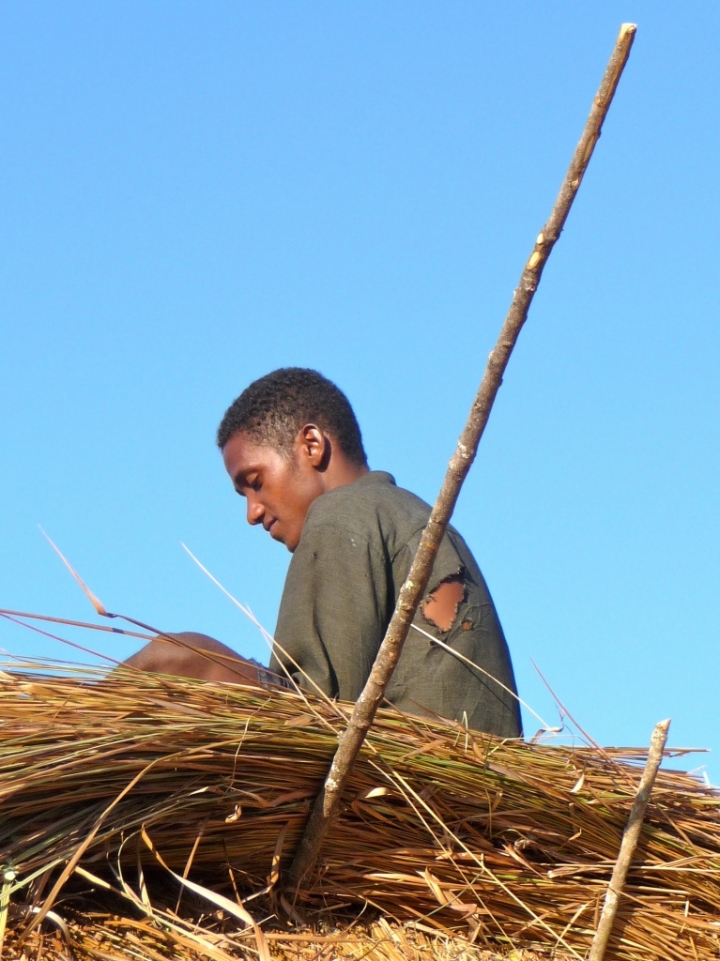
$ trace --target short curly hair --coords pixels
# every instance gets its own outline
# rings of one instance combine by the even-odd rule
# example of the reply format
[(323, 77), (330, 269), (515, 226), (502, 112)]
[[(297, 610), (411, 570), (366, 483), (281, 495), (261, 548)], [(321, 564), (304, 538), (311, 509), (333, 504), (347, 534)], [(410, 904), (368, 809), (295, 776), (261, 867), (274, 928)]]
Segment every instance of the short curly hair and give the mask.
[(298, 433), (306, 424), (314, 423), (334, 438), (347, 458), (356, 465), (365, 466), (367, 462), (360, 429), (354, 412), (347, 398), (337, 386), (315, 370), (293, 367), (277, 369), (251, 383), (228, 408), (217, 431), (217, 445), (222, 449), (234, 434), (244, 432), (260, 443), (269, 445), (284, 455), (289, 455)]

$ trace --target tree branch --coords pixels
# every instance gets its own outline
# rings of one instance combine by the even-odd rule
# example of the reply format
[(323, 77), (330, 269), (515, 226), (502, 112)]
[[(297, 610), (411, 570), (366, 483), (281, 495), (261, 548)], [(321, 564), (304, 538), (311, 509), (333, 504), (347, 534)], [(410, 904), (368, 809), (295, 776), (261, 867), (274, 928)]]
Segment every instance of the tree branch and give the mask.
[(339, 739), (339, 745), (323, 787), (317, 798), (288, 875), (289, 888), (296, 890), (316, 863), (322, 843), (338, 810), (344, 785), (367, 732), (371, 725), (399, 656), (416, 610), (427, 587), (434, 560), (448, 524), (464, 480), (474, 459), (510, 356), (523, 325), (549, 255), (560, 234), (588, 165), (633, 42), (637, 26), (625, 23), (621, 28), (614, 50), (549, 219), (538, 236), (531, 254), (524, 268), (496, 345), (491, 354), (466, 425), (461, 435), (406, 580), (399, 593), (396, 608), (365, 687), (357, 701), (347, 727)]
[(601, 915), (591, 947), (588, 961), (603, 961), (606, 949), (630, 865), (639, 839), (643, 820), (650, 795), (662, 758), (670, 724), (670, 719), (657, 723), (652, 735), (647, 761), (622, 840), (617, 860), (614, 867)]

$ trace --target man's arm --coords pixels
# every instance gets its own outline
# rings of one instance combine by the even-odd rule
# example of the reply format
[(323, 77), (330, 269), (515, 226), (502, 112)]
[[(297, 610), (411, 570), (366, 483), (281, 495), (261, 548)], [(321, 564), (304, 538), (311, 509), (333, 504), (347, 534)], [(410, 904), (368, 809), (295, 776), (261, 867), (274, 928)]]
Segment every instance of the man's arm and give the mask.
[(304, 532), (290, 564), (279, 612), (271, 670), (281, 673), (283, 664), (299, 685), (313, 691), (316, 685), (328, 696), (353, 701), (359, 696), (367, 679), (386, 628), (394, 603), (394, 592), (390, 565), (375, 545), (370, 544), (367, 535), (348, 527), (328, 522), (309, 526)]
[(193, 632), (182, 632), (158, 636), (125, 661), (124, 665), (143, 671), (196, 679), (213, 682), (232, 683), (262, 687), (262, 675), (268, 673), (262, 667), (243, 658), (224, 644), (206, 635)]

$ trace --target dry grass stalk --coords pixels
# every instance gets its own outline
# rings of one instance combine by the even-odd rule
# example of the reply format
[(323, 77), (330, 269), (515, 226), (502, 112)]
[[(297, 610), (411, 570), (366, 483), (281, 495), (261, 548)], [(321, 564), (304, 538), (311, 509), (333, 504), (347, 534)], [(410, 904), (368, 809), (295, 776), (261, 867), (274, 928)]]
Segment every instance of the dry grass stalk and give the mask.
[[(231, 934), (203, 929), (204, 944), (190, 934), (170, 940), (158, 925), (147, 919), (135, 920), (114, 915), (89, 912), (67, 923), (65, 932), (50, 927), (44, 932), (34, 932), (24, 950), (14, 940), (9, 943), (10, 957), (19, 961), (67, 961), (71, 949), (74, 961), (126, 961), (131, 958), (165, 961), (170, 957), (179, 961), (202, 961), (210, 957), (217, 961), (236, 961), (253, 958), (252, 949), (236, 941)], [(271, 932), (268, 936), (272, 961), (449, 961), (550, 961), (549, 954), (520, 949), (501, 953), (471, 945), (461, 939), (423, 932), (415, 926), (390, 923), (381, 919), (373, 924), (323, 933), (309, 930), (298, 933)], [(552, 961), (563, 961), (563, 954), (555, 954)]]
[[(123, 925), (144, 912), (143, 924), (186, 946), (177, 950), (192, 958), (192, 937), (200, 937), (207, 957), (212, 930), (174, 915), (178, 886), (166, 897), (158, 895), (157, 862), (142, 834), (173, 872), (209, 889), (205, 920), (219, 911), (211, 893), (235, 899), (234, 887), (257, 921), (259, 904), (271, 911), (278, 876), (298, 840), (336, 744), (338, 718), (329, 705), (284, 690), (269, 693), (133, 675), (100, 685), (81, 684), (71, 676), (43, 677), (29, 674), (0, 677), (0, 863), (18, 872), (10, 901), (48, 907), (63, 917), (76, 896), (65, 886), (49, 906), (46, 894), (94, 831), (70, 882), (100, 894), (109, 884), (128, 908)], [(473, 939), (479, 947), (560, 948), (573, 958), (586, 956), (639, 779), (645, 751), (505, 743), (452, 726), (380, 711), (350, 780), (346, 806), (330, 833), (318, 874), (299, 906), (308, 921), (369, 906), (400, 923), (420, 922), (426, 930)], [(629, 874), (608, 956), (625, 961), (667, 961), (680, 957), (717, 959), (720, 915), (720, 794), (683, 772), (660, 771), (648, 808), (636, 859)], [(235, 921), (225, 956), (242, 957), (257, 941)], [(30, 920), (21, 914), (8, 921), (8, 938), (15, 939)]]

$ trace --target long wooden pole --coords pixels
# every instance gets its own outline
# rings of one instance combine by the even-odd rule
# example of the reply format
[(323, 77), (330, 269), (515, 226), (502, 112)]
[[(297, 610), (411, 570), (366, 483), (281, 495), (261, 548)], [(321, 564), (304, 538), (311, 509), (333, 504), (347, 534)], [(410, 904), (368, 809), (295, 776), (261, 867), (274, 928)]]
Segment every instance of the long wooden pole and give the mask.
[(640, 835), (643, 820), (650, 795), (662, 758), (670, 724), (670, 719), (657, 723), (652, 735), (647, 761), (622, 839), (620, 849), (606, 894), (603, 908), (587, 961), (603, 961), (608, 942), (618, 909), (620, 899)]
[(295, 891), (316, 863), (322, 843), (338, 810), (345, 783), (384, 694), (385, 689), (396, 664), (416, 610), (427, 587), (435, 557), (447, 527), (464, 480), (474, 459), (511, 354), (526, 318), (546, 262), (561, 232), (588, 165), (630, 51), (636, 31), (635, 24), (623, 24), (585, 126), (550, 216), (537, 238), (532, 252), (524, 268), (496, 345), (491, 353), (467, 422), (459, 440), (406, 580), (399, 593), (396, 607), (365, 687), (357, 701), (347, 727), (339, 739), (339, 745), (323, 787), (317, 798), (289, 871), (287, 883)]

